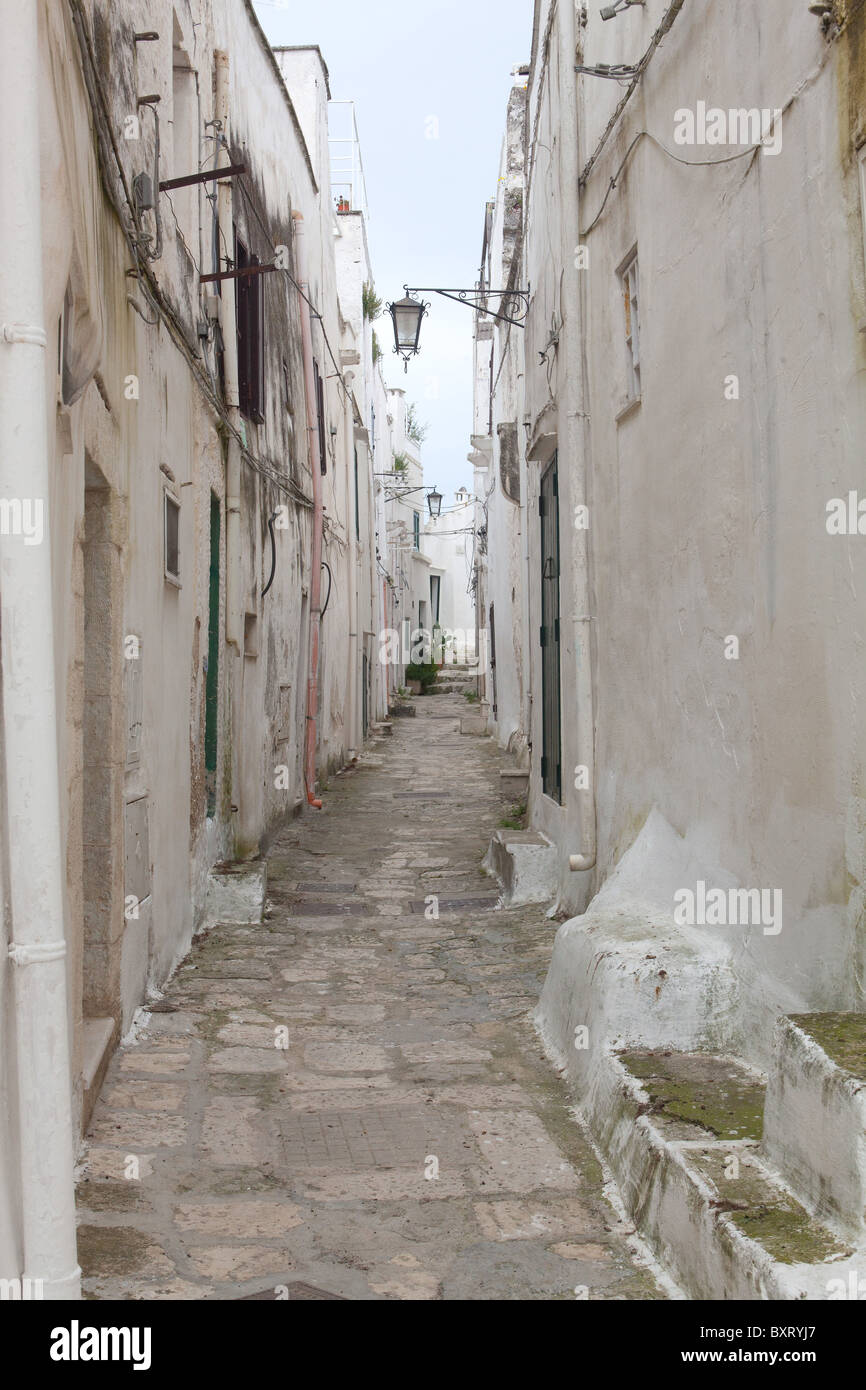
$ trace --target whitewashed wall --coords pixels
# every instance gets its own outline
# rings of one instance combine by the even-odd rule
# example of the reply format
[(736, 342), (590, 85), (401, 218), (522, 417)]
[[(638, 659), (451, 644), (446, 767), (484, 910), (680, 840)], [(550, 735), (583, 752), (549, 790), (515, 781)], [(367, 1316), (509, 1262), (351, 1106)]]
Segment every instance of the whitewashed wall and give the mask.
[[(574, 189), (563, 185), (560, 96), (566, 77), (546, 2), (536, 5), (529, 111), (524, 277), (534, 289), (526, 336), (524, 397), (530, 437), (524, 508), (529, 551), (530, 634), (538, 632), (538, 477), (564, 431), (560, 333), (567, 315), (579, 315), (585, 354), (587, 497), (569, 495), (575, 463), (560, 451), (563, 625), (562, 676), (564, 805), (542, 795), (537, 770), (541, 744), (539, 699), (533, 699), (531, 818), (558, 846), (560, 901), (581, 909), (637, 840), (654, 807), (683, 840), (681, 855), (744, 887), (782, 890), (785, 922), (778, 936), (743, 926), (725, 936), (743, 991), (742, 1045), (757, 1060), (766, 1057), (768, 1026), (781, 1007), (862, 1008), (866, 850), (863, 781), (863, 537), (827, 534), (827, 503), (858, 488), (864, 429), (863, 371), (866, 282), (857, 146), (865, 132), (861, 10), (838, 41), (828, 44), (807, 5), (771, 0), (764, 5), (684, 6), (580, 192), (580, 229), (596, 226), (581, 242), (589, 252), (585, 270), (562, 251), (562, 214)], [(581, 831), (569, 775), (583, 759), (574, 710), (573, 503), (589, 504), (598, 850), (594, 872), (570, 874)], [(737, 149), (676, 144), (677, 111), (707, 107), (783, 109), (781, 145), (710, 169), (675, 162), (717, 159)], [(588, 5), (577, 57), (587, 62), (632, 62), (644, 51), (667, 6), (651, 0), (607, 23)], [(642, 400), (626, 411), (626, 344), (618, 268), (638, 247)], [(579, 166), (586, 166), (623, 91), (614, 82), (580, 77)], [(541, 691), (537, 641), (527, 642), (532, 692)], [(490, 544), (508, 552), (501, 518)]]

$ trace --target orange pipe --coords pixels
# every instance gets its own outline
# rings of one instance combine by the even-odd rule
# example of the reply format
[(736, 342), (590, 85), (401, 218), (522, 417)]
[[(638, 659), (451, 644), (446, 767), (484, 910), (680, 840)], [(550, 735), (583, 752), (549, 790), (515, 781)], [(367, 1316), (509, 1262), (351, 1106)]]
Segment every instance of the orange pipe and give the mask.
[(305, 738), (304, 777), (307, 800), (311, 806), (321, 810), (322, 800), (315, 795), (318, 700), (318, 673), (321, 619), (321, 579), (323, 536), (323, 506), (321, 461), (319, 443), (318, 412), (314, 378), (311, 322), (306, 264), (304, 220), (300, 213), (294, 212), (296, 266), (301, 293), (300, 306), (309, 454), (312, 477), (313, 505), (313, 522), (311, 542), (309, 666)]

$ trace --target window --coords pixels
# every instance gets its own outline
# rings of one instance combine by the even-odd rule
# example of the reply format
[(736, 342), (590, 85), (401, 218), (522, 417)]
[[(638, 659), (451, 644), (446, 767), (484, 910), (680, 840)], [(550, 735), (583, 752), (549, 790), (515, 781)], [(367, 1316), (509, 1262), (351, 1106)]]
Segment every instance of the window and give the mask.
[(167, 489), (163, 491), (164, 505), (164, 579), (180, 587), (179, 530), (180, 504)]
[(413, 545), (415, 550), (420, 550), (420, 515), (416, 510), (413, 514)]
[(316, 400), (320, 465), (321, 472), (324, 476), (327, 472), (324, 383), (319, 371), (318, 365), (314, 360), (314, 383)]
[(629, 402), (639, 400), (641, 396), (640, 351), (640, 326), (637, 252), (634, 252), (620, 271), (624, 310), (626, 351), (627, 389)]
[[(263, 278), (261, 272), (238, 276), (235, 281), (237, 322), (239, 405), (241, 414), (250, 421), (260, 423), (264, 420), (263, 331)], [(258, 257), (252, 255), (236, 234), (235, 241), (235, 262), (238, 270), (261, 265)]]

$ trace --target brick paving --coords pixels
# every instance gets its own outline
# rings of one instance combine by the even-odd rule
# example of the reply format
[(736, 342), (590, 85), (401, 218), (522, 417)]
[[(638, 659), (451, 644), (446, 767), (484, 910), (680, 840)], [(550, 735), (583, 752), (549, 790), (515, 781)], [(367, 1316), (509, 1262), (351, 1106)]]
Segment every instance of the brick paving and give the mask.
[(375, 1299), (650, 1299), (663, 1297), (604, 1197), (599, 1166), (569, 1115), (566, 1090), (542, 1052), (530, 1020), (550, 957), (555, 927), (539, 908), (496, 909), (496, 887), (480, 868), (490, 835), (508, 809), (499, 784), (500, 755), (490, 740), (459, 733), (468, 705), (460, 694), (419, 698), (417, 718), (394, 721), (394, 736), (377, 738), (356, 769), (332, 777), (321, 811), (291, 822), (270, 850), (267, 918), (259, 927), (220, 926), (198, 940), (136, 1041), (115, 1056), (93, 1118), (79, 1190), (80, 1254), (87, 1298), (160, 1299), (316, 1298)]

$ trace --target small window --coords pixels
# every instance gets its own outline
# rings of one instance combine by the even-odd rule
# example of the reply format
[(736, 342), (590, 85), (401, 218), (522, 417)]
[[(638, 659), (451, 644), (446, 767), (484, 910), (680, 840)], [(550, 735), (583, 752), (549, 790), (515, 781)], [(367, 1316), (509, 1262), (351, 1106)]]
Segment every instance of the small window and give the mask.
[[(241, 274), (235, 280), (237, 325), (239, 410), (245, 418), (255, 423), (264, 421), (264, 403), (263, 278), (262, 273)], [(239, 271), (260, 265), (259, 258), (251, 254), (241, 240), (235, 236), (236, 267)]]
[(180, 507), (179, 502), (166, 489), (163, 494), (164, 500), (164, 577), (168, 581), (180, 587), (179, 530)]
[(420, 550), (420, 515), (417, 511), (413, 513), (413, 544), (415, 550)]
[(639, 400), (641, 396), (639, 286), (638, 277), (638, 261), (636, 251), (620, 271), (620, 276), (623, 299), (625, 328), (627, 388), (629, 402)]

